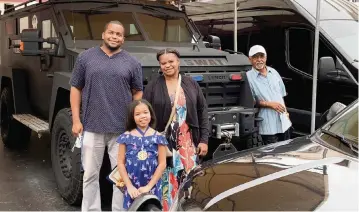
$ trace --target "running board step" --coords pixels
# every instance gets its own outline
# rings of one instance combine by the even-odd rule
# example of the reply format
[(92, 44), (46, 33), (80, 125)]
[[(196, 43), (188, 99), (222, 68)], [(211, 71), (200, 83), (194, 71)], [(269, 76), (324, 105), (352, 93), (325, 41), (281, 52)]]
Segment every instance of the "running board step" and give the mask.
[(38, 134), (40, 138), (41, 134), (48, 133), (49, 131), (49, 123), (34, 116), (30, 114), (14, 114), (13, 117), (15, 119), (21, 123), (28, 127), (37, 133), (39, 133)]

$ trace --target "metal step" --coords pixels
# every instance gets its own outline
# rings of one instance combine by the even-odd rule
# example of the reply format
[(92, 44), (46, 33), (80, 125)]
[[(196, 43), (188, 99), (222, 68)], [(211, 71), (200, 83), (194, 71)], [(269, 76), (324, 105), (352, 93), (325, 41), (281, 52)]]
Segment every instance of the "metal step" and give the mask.
[(49, 123), (34, 116), (30, 114), (14, 114), (13, 117), (15, 119), (21, 123), (28, 127), (39, 134), (49, 133)]

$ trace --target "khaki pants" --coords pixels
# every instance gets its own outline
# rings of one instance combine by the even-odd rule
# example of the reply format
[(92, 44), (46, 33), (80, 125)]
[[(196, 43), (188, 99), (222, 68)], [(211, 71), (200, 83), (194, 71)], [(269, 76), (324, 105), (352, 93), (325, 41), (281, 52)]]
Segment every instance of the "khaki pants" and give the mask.
[[(100, 170), (102, 165), (105, 148), (107, 145), (109, 157), (112, 169), (117, 165), (118, 147), (119, 146), (116, 141), (119, 135), (120, 134), (100, 134), (88, 132), (84, 132), (83, 138), (82, 149), (82, 162), (84, 171), (83, 182), (83, 190), (82, 211), (101, 211), (101, 202), (100, 193), (99, 178)], [(112, 207), (112, 211), (124, 211), (123, 206), (123, 194), (118, 188), (114, 186), (113, 189)]]

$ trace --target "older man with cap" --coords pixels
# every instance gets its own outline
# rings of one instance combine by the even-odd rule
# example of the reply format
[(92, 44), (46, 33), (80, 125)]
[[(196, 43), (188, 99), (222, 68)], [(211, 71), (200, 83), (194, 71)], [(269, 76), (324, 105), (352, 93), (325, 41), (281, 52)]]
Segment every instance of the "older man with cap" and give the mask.
[(265, 144), (274, 143), (280, 141), (286, 140), (290, 138), (290, 127), (292, 125), (287, 112), (283, 97), (286, 96), (286, 90), (281, 77), (276, 70), (266, 65), (267, 55), (265, 48), (259, 45), (253, 45), (249, 52), (249, 59), (252, 65), (252, 69), (246, 73), (256, 106), (259, 108), (258, 116), (264, 120), (259, 123), (259, 132)]

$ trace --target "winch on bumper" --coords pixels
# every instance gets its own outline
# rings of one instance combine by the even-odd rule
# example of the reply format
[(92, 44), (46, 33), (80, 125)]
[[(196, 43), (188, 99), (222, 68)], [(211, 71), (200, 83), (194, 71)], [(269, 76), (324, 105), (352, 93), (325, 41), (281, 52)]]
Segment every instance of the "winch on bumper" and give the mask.
[(257, 122), (262, 120), (256, 117), (258, 109), (254, 107), (254, 103), (253, 98), (246, 75), (246, 71), (251, 67), (223, 67), (221, 71), (213, 70), (207, 66), (205, 72), (193, 71), (187, 67), (183, 70), (186, 75), (191, 77), (199, 84), (206, 99), (208, 107), (209, 130), (210, 134), (208, 145), (209, 145), (209, 150), (205, 160), (209, 159), (233, 152), (239, 150), (243, 150), (262, 145), (261, 138), (258, 134)]
[(258, 134), (258, 128), (256, 123), (262, 120), (255, 115), (259, 110), (255, 108), (233, 107), (231, 108), (223, 108), (222, 110), (218, 110), (221, 108), (215, 108), (211, 109), (208, 113), (209, 118), (210, 138), (211, 141), (216, 140), (220, 140), (221, 143), (219, 145), (213, 153), (213, 158), (219, 157), (228, 154), (235, 152), (239, 149), (239, 150), (246, 149), (262, 145), (260, 136)]

